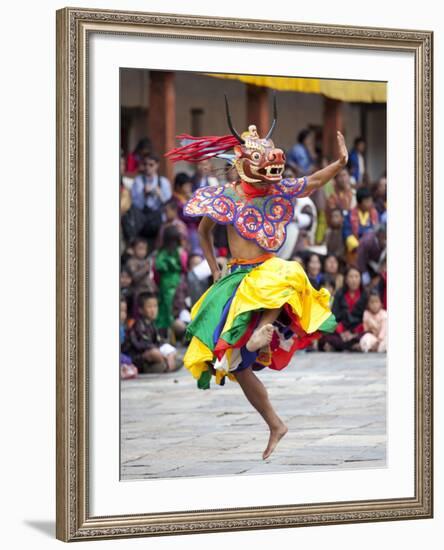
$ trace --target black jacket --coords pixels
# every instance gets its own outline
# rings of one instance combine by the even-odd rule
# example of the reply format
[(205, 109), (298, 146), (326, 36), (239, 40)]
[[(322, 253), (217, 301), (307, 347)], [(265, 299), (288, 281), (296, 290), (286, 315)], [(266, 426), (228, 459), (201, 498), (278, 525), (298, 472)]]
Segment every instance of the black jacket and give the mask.
[(343, 287), (336, 292), (333, 303), (332, 311), (335, 316), (337, 321), (342, 323), (347, 330), (351, 330), (353, 329), (363, 322), (363, 314), (365, 310), (367, 302), (367, 292), (361, 288), (361, 293), (360, 297), (353, 307), (351, 311), (349, 311), (348, 305), (344, 294), (348, 291)]

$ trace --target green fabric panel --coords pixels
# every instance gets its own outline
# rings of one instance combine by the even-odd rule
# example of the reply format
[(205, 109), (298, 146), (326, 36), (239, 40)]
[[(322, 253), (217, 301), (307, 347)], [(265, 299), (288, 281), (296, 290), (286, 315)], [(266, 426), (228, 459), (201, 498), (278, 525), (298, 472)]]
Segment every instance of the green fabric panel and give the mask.
[(197, 385), (199, 389), (209, 389), (210, 387), (210, 383), (212, 375), (212, 373), (208, 370), (204, 371), (203, 371), (197, 382)]
[(226, 303), (230, 298), (234, 291), (241, 282), (245, 275), (253, 269), (251, 266), (247, 268), (239, 268), (220, 279), (213, 284), (202, 303), (199, 310), (193, 320), (188, 324), (185, 335), (187, 339), (191, 339), (192, 335), (198, 337), (210, 350), (214, 350), (213, 333), (222, 316), (223, 309)]
[(332, 313), (320, 326), (318, 330), (325, 332), (333, 333), (334, 332), (337, 325), (337, 322), (335, 317)]
[(242, 313), (235, 318), (231, 327), (228, 331), (222, 333), (220, 337), (231, 345), (237, 342), (244, 334), (251, 319), (252, 310)]

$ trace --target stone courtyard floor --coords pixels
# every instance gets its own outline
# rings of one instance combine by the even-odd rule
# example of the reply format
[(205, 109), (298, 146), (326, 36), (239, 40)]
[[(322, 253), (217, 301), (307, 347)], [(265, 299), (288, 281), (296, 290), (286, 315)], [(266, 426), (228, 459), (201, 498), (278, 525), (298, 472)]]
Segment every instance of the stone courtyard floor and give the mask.
[(200, 390), (189, 372), (184, 367), (175, 373), (139, 375), (137, 379), (121, 381), (121, 480), (227, 475), (239, 475), (385, 467), (386, 449), (386, 355), (377, 353), (332, 353), (306, 352), (301, 350), (295, 354), (292, 363), (280, 372), (267, 369), (256, 372), (267, 388), (272, 404), (290, 430), (265, 462), (261, 455), (267, 444), (269, 432), (265, 422), (245, 398), (239, 385), (227, 378), (224, 387), (212, 382), (210, 390)]

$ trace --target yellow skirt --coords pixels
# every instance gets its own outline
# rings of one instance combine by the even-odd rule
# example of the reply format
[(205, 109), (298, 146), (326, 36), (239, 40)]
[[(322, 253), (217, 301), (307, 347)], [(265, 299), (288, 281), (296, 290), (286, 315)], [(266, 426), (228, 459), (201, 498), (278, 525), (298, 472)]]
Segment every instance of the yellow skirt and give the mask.
[[(333, 332), (337, 322), (329, 308), (330, 294), (326, 288), (316, 290), (311, 284), (300, 262), (284, 260), (278, 257), (273, 257), (258, 265), (250, 266), (239, 265), (227, 275), (214, 283), (193, 306), (191, 312), (191, 322), (187, 328), (187, 338), (191, 338), (184, 359), (184, 365), (198, 382), (198, 387), (208, 388), (212, 373), (216, 378), (216, 383), (223, 385), (225, 376), (232, 380), (237, 381), (232, 372), (253, 365), (256, 371), (266, 366), (279, 371), (286, 366), (295, 350), (306, 346), (323, 332)], [(262, 347), (260, 352), (248, 352), (244, 346), (258, 322), (261, 310), (283, 308), (275, 323), (275, 331), (272, 342), (265, 351)]]

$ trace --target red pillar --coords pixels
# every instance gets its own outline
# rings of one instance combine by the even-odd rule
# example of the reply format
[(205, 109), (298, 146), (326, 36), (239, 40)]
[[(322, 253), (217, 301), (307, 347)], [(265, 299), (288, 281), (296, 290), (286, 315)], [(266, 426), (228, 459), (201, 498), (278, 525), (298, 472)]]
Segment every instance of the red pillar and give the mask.
[(339, 130), (344, 134), (344, 127), (342, 107), (342, 101), (336, 100), (330, 98), (324, 97), (324, 108), (323, 131), (322, 143), (323, 155), (331, 160), (335, 160), (338, 156), (338, 152), (336, 132)]
[(247, 116), (246, 127), (239, 132), (247, 130), (248, 126), (252, 124), (256, 125), (260, 137), (264, 137), (266, 133), (269, 130), (270, 122), (268, 100), (268, 88), (247, 84)]
[(172, 181), (174, 177), (174, 170), (173, 163), (164, 158), (164, 154), (169, 150), (175, 147), (175, 85), (175, 72), (159, 71), (150, 71), (149, 110), (148, 120), (149, 136), (152, 140), (154, 152), (159, 156), (160, 162), (160, 172)]

